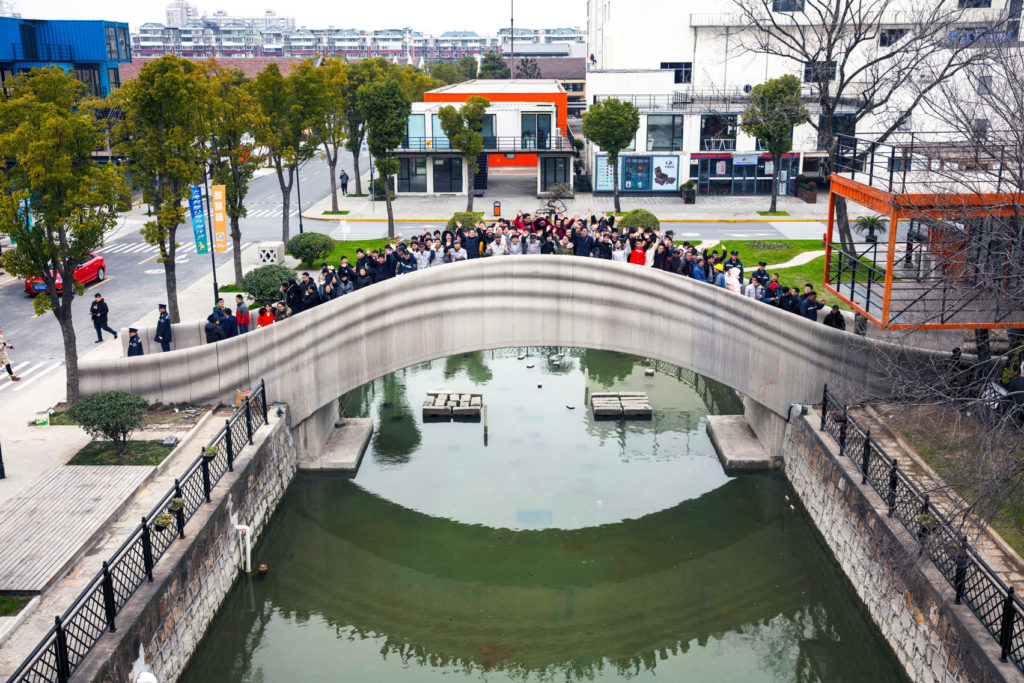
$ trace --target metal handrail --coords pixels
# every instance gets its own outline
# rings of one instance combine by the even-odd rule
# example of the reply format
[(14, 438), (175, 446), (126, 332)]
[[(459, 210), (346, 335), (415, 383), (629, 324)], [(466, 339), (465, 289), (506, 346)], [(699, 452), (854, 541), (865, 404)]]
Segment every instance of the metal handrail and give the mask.
[(1024, 605), (1014, 592), (991, 568), (961, 533), (906, 474), (850, 412), (829, 390), (826, 383), (823, 392), (820, 431), (826, 431), (839, 444), (839, 457), (848, 457), (862, 475), (862, 484), (870, 484), (888, 505), (888, 517), (894, 517), (921, 543), (920, 553), (927, 554), (939, 572), (953, 586), (956, 604), (966, 604), (1000, 646), (1000, 662), (1011, 661), (1018, 670), (1024, 673)]
[[(132, 533), (110, 557), (88, 585), (61, 616), (55, 617), (55, 623), (7, 682), (66, 683), (104, 633), (116, 631), (116, 617), (139, 587), (153, 580), (152, 570), (176, 538), (185, 538), (185, 526), (203, 504), (211, 502), (211, 491), (226, 472), (232, 471), (235, 456), (247, 445), (252, 443), (252, 434), (268, 421), (265, 383), (262, 379), (258, 386), (234, 412), (208, 444)], [(174, 498), (182, 498), (183, 506), (173, 513), (174, 521), (163, 530), (157, 530), (153, 522), (157, 516), (167, 511)], [(233, 443), (232, 433), (241, 426), (248, 443)], [(214, 449), (215, 453), (207, 456), (208, 449)]]
[[(544, 136), (483, 136), (484, 152), (541, 151), (576, 151), (568, 137), (557, 133), (551, 133)], [(411, 150), (424, 151), (444, 151), (459, 152), (451, 144), (449, 139), (444, 136), (426, 136), (424, 137), (406, 137), (397, 149), (403, 151)]]

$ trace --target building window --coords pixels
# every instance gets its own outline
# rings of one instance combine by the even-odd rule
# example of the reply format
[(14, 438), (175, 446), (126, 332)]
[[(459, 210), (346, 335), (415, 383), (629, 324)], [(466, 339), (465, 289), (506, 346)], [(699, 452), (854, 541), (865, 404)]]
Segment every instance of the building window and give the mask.
[(120, 87), (119, 69), (115, 67), (113, 68), (108, 68), (108, 77), (109, 89), (112, 91)]
[(546, 191), (552, 186), (556, 184), (568, 184), (569, 178), (570, 159), (566, 157), (541, 157), (541, 191)]
[[(761, 138), (757, 138), (755, 144), (755, 149), (758, 151), (767, 151), (767, 145), (765, 140)], [(791, 127), (789, 132), (788, 137), (790, 141), (790, 146), (792, 146), (793, 131)]]
[(888, 170), (892, 173), (897, 173), (911, 170), (911, 158), (907, 156), (893, 156), (888, 159)]
[(804, 78), (804, 82), (810, 83), (822, 81), (829, 81), (834, 79), (836, 75), (836, 61), (817, 61), (805, 64)]
[(73, 70), (75, 78), (85, 84), (87, 92), (98, 97), (102, 96), (99, 79), (99, 71), (97, 67), (77, 67)]
[(978, 139), (983, 140), (987, 137), (989, 122), (987, 118), (981, 118), (973, 120), (973, 130), (975, 135)]
[(462, 157), (445, 157), (433, 159), (433, 192), (458, 193), (463, 192), (462, 183)]
[(683, 115), (647, 115), (647, 151), (682, 151), (683, 123)]
[(735, 150), (737, 127), (737, 115), (715, 115), (701, 115), (700, 144), (700, 151), (728, 151)]
[(679, 84), (687, 84), (692, 83), (692, 62), (661, 62), (659, 67), (663, 70), (674, 70), (674, 83)]
[(901, 131), (913, 131), (913, 124), (912, 115), (905, 112), (901, 117), (902, 119), (897, 128)]
[(399, 169), (397, 181), (397, 192), (427, 192), (426, 157), (399, 158)]
[(772, 10), (776, 12), (802, 12), (804, 9), (804, 4), (803, 0), (773, 0)]
[(893, 45), (898, 42), (901, 38), (907, 34), (908, 29), (900, 28), (891, 28), (887, 29), (881, 29), (879, 33), (879, 45), (882, 47), (888, 47)]
[(960, 9), (979, 8), (991, 8), (991, 0), (958, 0), (958, 6)]
[(979, 77), (977, 89), (978, 94), (983, 96), (992, 94), (992, 75), (983, 75)]
[(128, 28), (117, 28), (118, 38), (118, 42), (121, 61), (131, 61), (130, 41)]
[(116, 27), (112, 26), (106, 26), (105, 31), (107, 58), (110, 60), (118, 60), (117, 42)]

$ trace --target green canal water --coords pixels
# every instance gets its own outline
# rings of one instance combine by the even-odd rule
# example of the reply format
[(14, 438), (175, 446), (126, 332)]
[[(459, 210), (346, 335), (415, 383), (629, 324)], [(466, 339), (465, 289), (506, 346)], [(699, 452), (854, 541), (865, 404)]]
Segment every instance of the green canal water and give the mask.
[[(182, 678), (186, 682), (391, 681), (574, 681), (581, 680), (748, 681), (900, 681), (899, 668), (800, 511), (791, 506), (792, 493), (780, 474), (725, 475), (705, 432), (705, 415), (741, 411), (731, 391), (688, 371), (621, 354), (580, 349), (508, 349), (470, 354), (424, 363), (376, 380), (342, 399), (345, 414), (373, 417), (375, 432), (356, 478), (298, 474), (254, 551), (253, 561), (270, 566), (266, 577), (243, 578), (234, 586)], [(423, 422), (418, 408), (431, 388), (482, 392), (488, 411), (486, 440), (483, 423)], [(656, 412), (651, 421), (595, 421), (587, 408), (591, 391), (647, 391)]]

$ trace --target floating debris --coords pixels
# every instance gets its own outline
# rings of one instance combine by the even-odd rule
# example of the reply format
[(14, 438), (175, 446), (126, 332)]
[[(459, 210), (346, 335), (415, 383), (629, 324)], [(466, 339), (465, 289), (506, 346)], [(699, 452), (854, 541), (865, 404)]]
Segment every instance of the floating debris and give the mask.
[(645, 369), (645, 376), (650, 377), (654, 376), (655, 372), (656, 371), (652, 368), (649, 368)]
[(422, 414), (424, 418), (462, 418), (479, 419), (482, 407), (482, 393), (460, 392), (448, 390), (429, 390), (422, 406)]
[(531, 363), (526, 365), (527, 369), (532, 369), (536, 366), (535, 365)]
[(575, 408), (575, 406), (571, 404), (567, 404), (566, 407), (566, 408), (570, 410), (574, 410)]

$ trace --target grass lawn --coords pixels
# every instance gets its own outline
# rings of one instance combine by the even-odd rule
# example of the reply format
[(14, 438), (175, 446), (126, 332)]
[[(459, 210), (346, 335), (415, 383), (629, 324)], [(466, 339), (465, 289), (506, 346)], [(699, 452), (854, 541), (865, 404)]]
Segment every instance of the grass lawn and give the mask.
[[(185, 404), (169, 405), (157, 403), (149, 405), (145, 412), (145, 421), (147, 425), (162, 424), (195, 424), (202, 412), (192, 406)], [(73, 425), (78, 424), (70, 419), (67, 411), (66, 404), (60, 403), (54, 407), (53, 412), (50, 416), (50, 425), (59, 426)], [(187, 416), (182, 412), (183, 410), (196, 411), (196, 414)]]
[(12, 596), (6, 595), (0, 597), (0, 617), (11, 616), (17, 615), (28, 603), (32, 598), (28, 596)]
[(77, 453), (67, 464), (72, 465), (108, 465), (119, 466), (126, 465), (149, 466), (159, 465), (174, 448), (162, 446), (159, 441), (129, 441), (128, 446), (128, 452), (126, 456), (118, 456), (114, 443), (107, 441), (92, 441)]
[(222, 292), (235, 293), (244, 293), (241, 289), (232, 284), (227, 285), (221, 285), (218, 291)]
[(341, 210), (339, 211), (323, 211), (322, 214), (325, 215), (346, 215), (351, 212), (347, 210)]
[(726, 248), (726, 253), (736, 250), (744, 264), (745, 269), (756, 270), (757, 263), (762, 260), (770, 265), (785, 263), (798, 254), (808, 251), (824, 251), (824, 246), (820, 240), (731, 240), (720, 243)]
[(790, 214), (786, 211), (777, 211), (773, 212), (769, 211), (757, 211), (758, 214), (762, 216), (789, 216)]

